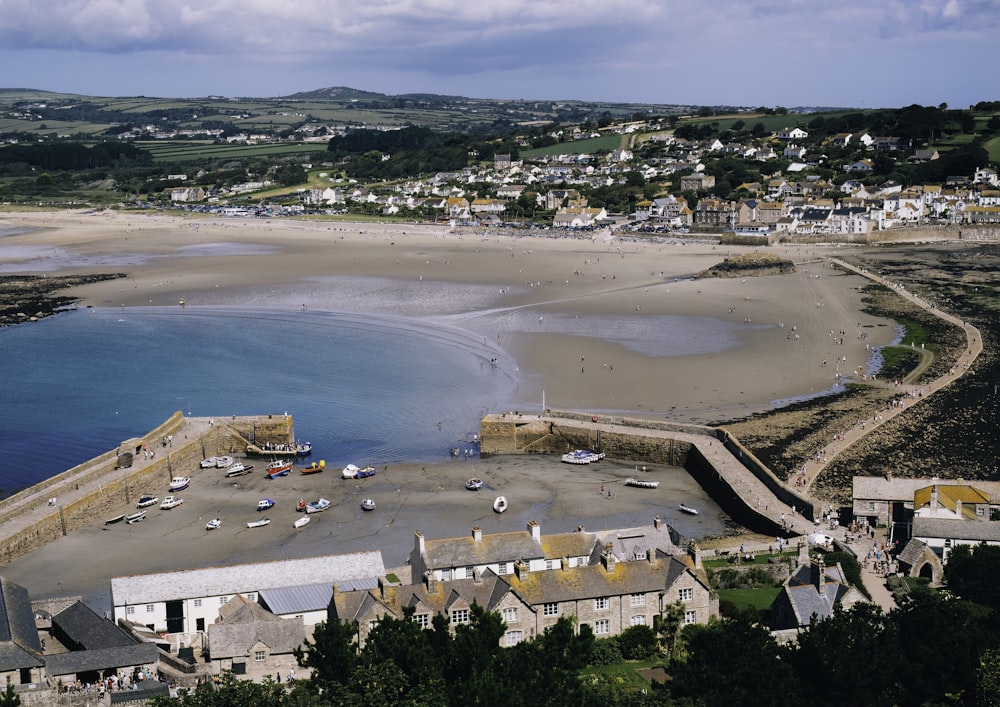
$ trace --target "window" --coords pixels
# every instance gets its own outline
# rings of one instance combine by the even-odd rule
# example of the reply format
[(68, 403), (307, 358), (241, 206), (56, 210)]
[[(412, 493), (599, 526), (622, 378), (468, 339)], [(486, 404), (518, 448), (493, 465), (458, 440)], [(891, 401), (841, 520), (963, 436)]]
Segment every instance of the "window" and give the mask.
[(983, 506), (977, 506), (976, 511), (977, 516), (981, 517), (985, 516), (985, 510)]
[(126, 614), (129, 615), (134, 615), (135, 611), (135, 607), (129, 605), (126, 609)]
[(606, 619), (602, 619), (594, 622), (594, 635), (606, 635), (610, 633), (610, 620)]
[(543, 616), (556, 616), (559, 614), (559, 610), (558, 603), (555, 602), (551, 603), (545, 603), (543, 606)]
[(256, 601), (256, 597), (255, 593), (252, 592), (247, 594), (247, 599), (250, 601)]
[(545, 566), (546, 570), (551, 570), (556, 569), (557, 565), (555, 560), (546, 560)]
[(449, 568), (441, 571), (441, 581), (450, 581), (452, 578), (452, 572), (451, 568)]
[(610, 598), (606, 597), (595, 598), (595, 610), (605, 610), (610, 608)]
[(429, 614), (420, 614), (414, 615), (414, 621), (422, 628), (427, 628), (429, 625)]
[(465, 624), (469, 623), (469, 609), (456, 609), (451, 612), (451, 622), (457, 624)]
[(631, 594), (630, 599), (631, 606), (636, 607), (641, 606), (645, 606), (645, 594), (637, 593), (639, 594)]
[(694, 597), (693, 592), (693, 588), (682, 588), (679, 592), (679, 597), (681, 601), (691, 601)]
[(512, 631), (508, 631), (505, 635), (505, 646), (508, 647), (514, 646), (523, 641), (523, 632), (519, 630), (514, 630)]
[(155, 608), (153, 604), (147, 604), (146, 607), (146, 613), (153, 613)]
[(254, 662), (260, 663), (265, 661), (265, 651), (261, 650), (254, 651)]
[(646, 625), (646, 617), (643, 615), (638, 615), (636, 616), (632, 616), (630, 620), (630, 625), (635, 626)]
[(874, 501), (869, 501), (868, 504), (868, 509), (870, 512), (874, 512), (876, 510)]
[(202, 605), (202, 599), (198, 598), (193, 600), (193, 606), (196, 607), (201, 607)]
[(498, 566), (498, 575), (504, 575), (508, 574), (508, 562), (500, 562)]
[(379, 620), (377, 619), (373, 619), (368, 621), (368, 628), (369, 632), (373, 630), (378, 626)]
[(229, 598), (230, 597), (225, 596), (221, 596), (219, 600), (221, 605), (222, 604), (226, 604), (228, 602)]
[(697, 611), (686, 611), (684, 617), (684, 625), (697, 623)]
[(508, 607), (503, 609), (502, 614), (503, 621), (508, 624), (518, 622), (518, 611), (517, 607)]
[(465, 578), (469, 579), (474, 577), (474, 567), (472, 566), (467, 566), (465, 569)]

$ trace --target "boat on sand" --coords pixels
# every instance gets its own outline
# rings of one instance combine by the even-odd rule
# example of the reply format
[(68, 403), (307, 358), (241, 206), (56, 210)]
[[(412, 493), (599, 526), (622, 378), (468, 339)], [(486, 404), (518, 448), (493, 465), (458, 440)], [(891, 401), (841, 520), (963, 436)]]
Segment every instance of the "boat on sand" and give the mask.
[(132, 524), (138, 523), (144, 520), (146, 516), (147, 512), (144, 510), (126, 516), (126, 522), (131, 525)]
[(264, 498), (259, 501), (257, 507), (257, 511), (264, 511), (274, 507), (275, 501), (269, 498)]
[(269, 463), (266, 468), (267, 476), (272, 479), (282, 476), (287, 476), (293, 467), (293, 461), (289, 460), (276, 460)]
[(171, 496), (166, 496), (160, 505), (160, 509), (167, 510), (177, 507), (183, 503), (183, 499), (179, 497)]
[(298, 529), (303, 527), (309, 523), (312, 517), (305, 515), (300, 518), (294, 522), (293, 526)]
[(270, 519), (265, 517), (261, 519), (253, 521), (247, 521), (247, 528), (253, 528), (265, 526), (270, 523)]
[(207, 522), (206, 526), (206, 530), (210, 531), (221, 527), (222, 523), (221, 519), (215, 518)]
[(653, 489), (657, 488), (660, 482), (658, 481), (645, 480), (641, 479), (629, 478), (625, 482), (626, 485), (636, 487)]
[(701, 512), (699, 510), (693, 507), (687, 505), (683, 503), (678, 503), (678, 510), (685, 513), (692, 515), (697, 515)]
[(308, 514), (318, 513), (324, 511), (329, 508), (331, 504), (329, 500), (322, 498), (315, 501), (312, 501), (306, 504), (305, 512)]
[(173, 477), (169, 485), (169, 491), (176, 492), (186, 489), (190, 484), (191, 479), (187, 477)]
[(502, 513), (506, 510), (508, 505), (507, 500), (505, 496), (499, 496), (494, 500), (493, 507), (494, 511), (498, 513)]
[(483, 485), (483, 481), (480, 479), (475, 477), (469, 479), (465, 482), (465, 486), (467, 490), (473, 491), (477, 491), (481, 489)]
[(308, 465), (300, 468), (300, 474), (311, 474), (318, 473), (324, 471), (325, 467), (325, 460), (320, 460), (319, 462), (315, 462), (315, 461)]
[(362, 501), (360, 505), (362, 510), (369, 511), (375, 510), (376, 506), (374, 500), (370, 498), (367, 498)]
[(137, 502), (136, 507), (140, 509), (150, 507), (159, 503), (159, 498), (155, 496), (151, 495), (144, 495), (139, 498)]

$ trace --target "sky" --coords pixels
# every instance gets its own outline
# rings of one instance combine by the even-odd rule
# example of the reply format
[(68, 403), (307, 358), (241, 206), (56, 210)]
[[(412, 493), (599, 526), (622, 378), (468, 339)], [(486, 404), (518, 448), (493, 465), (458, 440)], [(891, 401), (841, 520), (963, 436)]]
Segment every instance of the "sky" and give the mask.
[(100, 96), (200, 97), (204, 96), (273, 97), (339, 85), (387, 94), (432, 93), (484, 98), (575, 100), (696, 105), (894, 107), (917, 104), (965, 108), (981, 100), (1000, 100), (1000, 71), (995, 70), (1000, 43), (1000, 0), (0, 0), (0, 88), (28, 88)]

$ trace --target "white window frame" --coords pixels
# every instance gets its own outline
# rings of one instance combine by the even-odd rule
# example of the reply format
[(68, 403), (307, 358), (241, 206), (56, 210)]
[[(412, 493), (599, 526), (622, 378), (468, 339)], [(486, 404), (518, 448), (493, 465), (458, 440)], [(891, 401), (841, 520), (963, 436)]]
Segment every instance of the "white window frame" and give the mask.
[(610, 635), (610, 619), (599, 619), (594, 622), (594, 635), (597, 636)]
[(694, 610), (687, 610), (684, 615), (684, 625), (688, 625), (697, 623), (697, 612)]
[(424, 629), (428, 628), (430, 621), (429, 614), (425, 613), (420, 614), (415, 614), (413, 618), (417, 625)]
[(611, 603), (609, 597), (597, 597), (594, 601), (594, 607), (595, 611), (609, 610)]
[(505, 633), (504, 641), (505, 647), (511, 647), (523, 642), (523, 631), (519, 630), (512, 630)]
[(684, 602), (691, 601), (694, 599), (694, 592), (693, 588), (688, 587), (686, 588), (681, 588), (679, 591), (679, 596), (680, 600)]
[(543, 604), (543, 616), (559, 616), (559, 604), (556, 602), (551, 602)]
[(630, 625), (635, 626), (646, 625), (646, 615), (633, 615), (630, 620)]
[(646, 598), (645, 594), (641, 593), (635, 593), (630, 595), (630, 603), (632, 607), (645, 606), (646, 604)]
[(504, 622), (508, 624), (512, 623), (516, 623), (518, 620), (518, 607), (505, 607), (502, 611), (502, 617)]
[(146, 604), (145, 607), (146, 613), (153, 613), (155, 610), (155, 605), (153, 604)]
[(464, 608), (462, 609), (455, 609), (451, 611), (451, 623), (456, 624), (466, 624), (470, 623), (470, 614), (468, 608)]
[(266, 658), (266, 652), (263, 650), (256, 650), (254, 653), (254, 663), (260, 663), (265, 662)]

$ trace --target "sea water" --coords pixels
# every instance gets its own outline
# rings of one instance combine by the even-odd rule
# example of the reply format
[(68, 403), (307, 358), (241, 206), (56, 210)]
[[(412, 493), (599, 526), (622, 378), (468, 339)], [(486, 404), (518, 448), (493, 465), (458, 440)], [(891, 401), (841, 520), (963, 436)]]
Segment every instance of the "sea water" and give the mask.
[(2, 380), (0, 450), (3, 456), (1, 498), (110, 450), (126, 439), (147, 433), (174, 413), (219, 419), (235, 415), (292, 414), (297, 439), (314, 443), (313, 459), (324, 459), (330, 467), (446, 459), (452, 447), (469, 447), (484, 413), (508, 407), (516, 392), (516, 366), (474, 335), (446, 325), (402, 317), (303, 311), (265, 311), (228, 307), (196, 308), (84, 308), (0, 331), (0, 376)]

